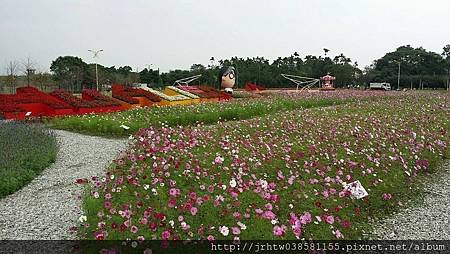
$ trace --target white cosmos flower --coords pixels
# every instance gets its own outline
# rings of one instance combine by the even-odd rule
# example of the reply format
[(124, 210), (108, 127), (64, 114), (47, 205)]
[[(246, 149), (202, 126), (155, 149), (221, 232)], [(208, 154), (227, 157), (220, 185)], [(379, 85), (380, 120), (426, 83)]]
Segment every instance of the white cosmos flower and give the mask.
[(82, 223), (86, 221), (87, 221), (87, 216), (83, 215), (84, 216), (80, 216), (78, 220)]
[(268, 185), (267, 181), (265, 180), (260, 180), (261, 186), (263, 189), (266, 189)]
[(245, 230), (247, 228), (245, 224), (241, 222), (237, 222), (238, 225), (240, 226), (241, 230)]
[(225, 226), (221, 226), (220, 228), (219, 226), (219, 231), (222, 235), (227, 236), (229, 233), (229, 228)]
[(232, 188), (236, 187), (237, 184), (234, 178), (229, 182), (229, 183)]

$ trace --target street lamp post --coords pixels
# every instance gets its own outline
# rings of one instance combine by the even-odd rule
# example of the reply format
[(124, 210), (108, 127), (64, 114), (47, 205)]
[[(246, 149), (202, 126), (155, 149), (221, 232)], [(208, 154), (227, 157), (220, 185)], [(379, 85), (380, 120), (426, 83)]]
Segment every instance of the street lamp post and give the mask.
[[(93, 59), (98, 58), (98, 54), (104, 50), (101, 49), (99, 50), (87, 50), (92, 53), (93, 53)], [(95, 61), (96, 77), (96, 82), (97, 92), (99, 89), (98, 76), (98, 72), (97, 61)]]

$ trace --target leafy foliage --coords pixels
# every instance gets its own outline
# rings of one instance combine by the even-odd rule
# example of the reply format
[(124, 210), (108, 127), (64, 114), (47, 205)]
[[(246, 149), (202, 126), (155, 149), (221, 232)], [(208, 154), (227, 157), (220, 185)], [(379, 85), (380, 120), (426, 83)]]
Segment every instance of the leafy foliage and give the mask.
[(33, 125), (28, 125), (17, 122), (0, 122), (0, 145), (1, 149), (0, 154), (0, 197), (3, 197), (16, 191), (36, 177), (38, 174), (55, 160), (57, 152), (57, 142), (54, 134), (50, 131), (39, 126)]
[[(366, 81), (390, 82), (392, 84), (397, 84), (398, 80), (399, 62), (401, 74), (400, 87), (406, 87), (421, 88), (425, 82), (425, 87), (432, 88), (445, 87), (445, 82), (448, 78), (448, 70), (449, 66), (445, 61), (442, 56), (436, 53), (428, 51), (421, 47), (417, 48), (414, 48), (409, 45), (397, 48), (396, 51), (388, 53), (380, 59), (376, 60), (372, 66), (367, 70)], [(445, 47), (443, 56), (446, 54)]]

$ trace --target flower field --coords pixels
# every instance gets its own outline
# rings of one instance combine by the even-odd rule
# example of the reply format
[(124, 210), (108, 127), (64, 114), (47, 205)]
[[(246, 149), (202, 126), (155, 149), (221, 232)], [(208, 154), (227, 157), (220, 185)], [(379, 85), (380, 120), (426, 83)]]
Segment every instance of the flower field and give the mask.
[(0, 145), (1, 149), (0, 158), (0, 198), (8, 195), (19, 189), (30, 181), (55, 160), (57, 151), (57, 144), (56, 139), (52, 132), (38, 126), (26, 125), (19, 123), (10, 123), (0, 122)]
[[(273, 113), (242, 121), (219, 122), (215, 125), (200, 124), (181, 126), (182, 122), (171, 122), (172, 126), (161, 124), (139, 130), (134, 136), (128, 149), (120, 154), (105, 174), (91, 179), (79, 179), (78, 183), (90, 182), (85, 201), (87, 220), (80, 231), (81, 237), (91, 239), (161, 239), (165, 240), (184, 239), (242, 239), (359, 239), (370, 233), (369, 221), (403, 205), (416, 181), (422, 176), (432, 172), (436, 163), (449, 156), (450, 128), (450, 97), (448, 93), (412, 93), (393, 96), (386, 94), (378, 96), (357, 94), (345, 95), (338, 93), (326, 95), (322, 93), (322, 101), (310, 94), (310, 100), (327, 105), (347, 103), (330, 107), (287, 111), (273, 99), (232, 104), (216, 104), (227, 109), (245, 105), (245, 112), (267, 108)], [(156, 114), (137, 110), (125, 115), (110, 115), (102, 121), (141, 121), (150, 124)], [(344, 185), (358, 180), (369, 195), (357, 200)], [(215, 111), (210, 104), (199, 108), (184, 107), (183, 112), (200, 114), (206, 110)], [(94, 121), (92, 116), (83, 119)]]
[[(70, 116), (62, 118), (49, 119), (47, 122), (55, 128), (86, 133), (94, 135), (111, 136), (127, 136), (133, 134), (141, 128), (145, 128), (149, 126), (161, 126), (162, 124), (170, 126), (204, 124), (213, 124), (219, 121), (238, 120), (248, 119), (257, 116), (261, 116), (278, 112), (283, 112), (298, 109), (336, 105), (358, 100), (381, 100), (393, 96), (400, 96), (396, 94), (388, 94), (378, 91), (337, 91), (333, 93), (274, 94), (259, 98), (243, 99), (237, 99), (230, 101), (224, 101), (213, 103), (203, 103), (192, 105), (188, 105), (165, 107), (155, 107), (135, 109), (108, 114), (96, 115)], [(123, 125), (130, 127), (128, 130), (121, 127)]]

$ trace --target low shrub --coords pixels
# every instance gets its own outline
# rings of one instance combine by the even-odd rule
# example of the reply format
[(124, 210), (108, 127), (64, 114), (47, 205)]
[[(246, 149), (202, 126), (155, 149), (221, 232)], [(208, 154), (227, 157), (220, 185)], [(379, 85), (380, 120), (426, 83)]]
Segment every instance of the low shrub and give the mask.
[(2, 121), (0, 125), (0, 198), (13, 193), (28, 183), (53, 162), (55, 161), (57, 150), (57, 142), (54, 133), (40, 126), (27, 124), (16, 122), (6, 122)]

